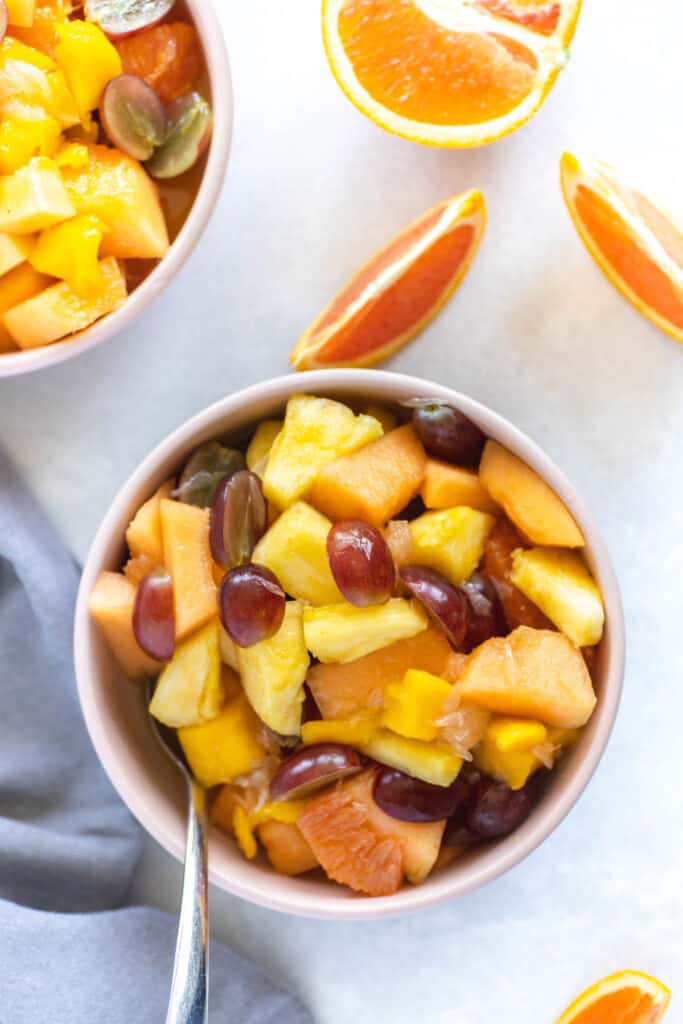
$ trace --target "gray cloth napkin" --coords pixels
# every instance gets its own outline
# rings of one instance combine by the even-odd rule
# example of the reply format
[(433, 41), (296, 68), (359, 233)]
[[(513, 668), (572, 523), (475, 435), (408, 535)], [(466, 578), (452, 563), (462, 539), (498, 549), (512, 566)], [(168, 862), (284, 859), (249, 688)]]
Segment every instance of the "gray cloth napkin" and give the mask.
[[(150, 908), (126, 906), (126, 895), (141, 847), (140, 831), (114, 792), (95, 758), (78, 708), (71, 655), (72, 617), (79, 572), (39, 507), (27, 493), (5, 457), (0, 452), (0, 1024), (155, 1024), (164, 1020), (175, 944), (176, 919)], [(213, 1024), (309, 1024), (311, 1017), (293, 997), (275, 987), (259, 968), (214, 941), (210, 955), (210, 1019)]]

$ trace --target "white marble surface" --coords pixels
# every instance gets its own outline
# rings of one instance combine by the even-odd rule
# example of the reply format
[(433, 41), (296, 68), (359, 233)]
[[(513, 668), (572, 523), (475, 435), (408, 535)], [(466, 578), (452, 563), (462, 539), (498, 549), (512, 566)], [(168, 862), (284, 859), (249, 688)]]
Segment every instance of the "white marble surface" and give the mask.
[[(320, 41), (318, 0), (274, 4), (271, 0), (220, 0), (234, 74), (237, 113), (234, 152), (223, 196), (206, 236), (183, 273), (132, 331), (73, 363), (21, 379), (0, 381), (0, 437), (80, 558), (117, 488), (144, 454), (180, 421), (230, 390), (283, 371), (293, 340), (361, 260), (416, 214), (442, 197), (476, 184), (485, 191), (490, 226), (479, 256), (461, 291), (423, 337), (392, 361), (392, 368), (433, 377), (472, 394), (511, 418), (547, 448), (593, 503), (610, 543), (625, 597), (629, 650), (625, 695), (615, 734), (597, 775), (575, 811), (545, 846), (508, 876), (463, 900), (411, 917), (361, 926), (289, 919), (212, 892), (213, 933), (260, 961), (309, 1001), (318, 1020), (331, 1024), (426, 1021), (430, 1024), (548, 1024), (576, 991), (602, 974), (630, 965), (654, 972), (678, 989), (669, 1020), (683, 1020), (683, 893), (679, 869), (683, 832), (679, 727), (683, 717), (683, 657), (681, 653), (683, 350), (640, 318), (603, 279), (578, 242), (562, 204), (557, 182), (557, 159), (566, 146), (631, 168), (657, 195), (680, 184), (681, 8), (677, 0), (640, 4), (609, 0), (586, 2), (569, 63), (542, 112), (523, 131), (484, 150), (460, 153), (425, 150), (375, 130), (344, 98), (327, 70)], [(177, 904), (181, 869), (149, 842), (135, 895), (172, 910)]]

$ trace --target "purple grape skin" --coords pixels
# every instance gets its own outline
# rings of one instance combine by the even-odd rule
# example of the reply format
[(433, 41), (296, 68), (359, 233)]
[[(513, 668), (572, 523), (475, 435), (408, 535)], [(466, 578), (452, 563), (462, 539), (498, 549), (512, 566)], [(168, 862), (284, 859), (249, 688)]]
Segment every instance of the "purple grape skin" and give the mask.
[(458, 410), (440, 400), (425, 400), (416, 403), (413, 413), (413, 425), (422, 444), (428, 454), (433, 457), (462, 466), (477, 466), (486, 440), (485, 435), (471, 420)]
[(399, 571), (400, 579), (424, 607), (432, 618), (444, 632), (456, 650), (463, 651), (469, 621), (469, 606), (467, 598), (460, 588), (453, 586), (446, 578), (436, 571), (423, 566), (412, 565), (402, 567)]
[(249, 560), (258, 541), (266, 530), (267, 522), (267, 506), (259, 477), (248, 470), (239, 470), (224, 478), (217, 487), (212, 503), (210, 517), (210, 543), (213, 559), (226, 570)]
[(330, 530), (327, 539), (327, 557), (335, 582), (343, 595), (353, 606), (362, 607), (385, 603), (392, 595), (396, 579), (396, 572), (390, 551), (381, 533), (375, 528), (361, 520), (344, 520), (336, 523)]
[(304, 700), (302, 710), (302, 723), (322, 720), (322, 715), (319, 709), (312, 692), (308, 686), (304, 684)]
[(285, 594), (275, 574), (266, 567), (253, 563), (245, 563), (230, 570), (223, 579), (219, 591), (219, 611), (222, 624), (235, 643), (242, 648), (249, 647), (276, 634), (283, 621), (286, 601)]
[(468, 625), (465, 640), (465, 647), (468, 652), (493, 636), (507, 635), (508, 631), (498, 592), (491, 578), (481, 573), (476, 572), (461, 587), (469, 606)]
[(507, 835), (519, 827), (528, 817), (538, 798), (541, 784), (541, 777), (538, 773), (531, 777), (522, 789), (514, 791), (504, 783), (489, 777), (484, 776), (473, 789), (471, 805), (467, 813), (466, 826), (479, 839), (490, 839)]
[(155, 660), (166, 662), (173, 657), (175, 646), (175, 622), (172, 579), (167, 571), (161, 568), (153, 570), (142, 579), (136, 591), (132, 618), (133, 632), (139, 645), (145, 653)]
[(373, 797), (376, 804), (383, 812), (396, 819), (408, 822), (432, 822), (442, 820), (453, 815), (467, 796), (467, 788), (457, 779), (448, 787), (437, 786), (418, 779), (392, 768), (381, 766), (376, 774), (373, 787)]
[(133, 74), (121, 74), (110, 80), (105, 87), (99, 106), (100, 120), (109, 139), (120, 150), (135, 159), (141, 161), (148, 159), (154, 151), (155, 147), (163, 143), (166, 132), (166, 111), (156, 92), (145, 80)]
[(270, 784), (270, 796), (275, 799), (297, 799), (340, 779), (359, 772), (363, 766), (363, 760), (357, 751), (351, 747), (333, 743), (321, 743), (302, 748), (285, 759), (280, 765)]

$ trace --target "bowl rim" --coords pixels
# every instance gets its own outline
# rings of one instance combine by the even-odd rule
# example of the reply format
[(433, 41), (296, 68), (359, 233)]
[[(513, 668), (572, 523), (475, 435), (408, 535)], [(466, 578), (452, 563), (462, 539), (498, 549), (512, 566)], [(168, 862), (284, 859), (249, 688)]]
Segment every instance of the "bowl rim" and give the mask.
[(74, 620), (74, 654), (79, 698), (89, 735), (102, 764), (116, 790), (141, 825), (177, 860), (183, 861), (185, 837), (158, 820), (150, 820), (145, 795), (120, 768), (91, 685), (88, 598), (98, 574), (105, 567), (103, 555), (131, 504), (143, 491), (149, 494), (160, 464), (175, 457), (178, 461), (197, 436), (214, 428), (220, 432), (227, 417), (238, 416), (254, 402), (285, 400), (294, 393), (345, 394), (388, 401), (423, 395), (445, 398), (477, 421), (487, 435), (501, 440), (541, 475), (564, 501), (586, 535), (586, 553), (600, 585), (606, 610), (609, 646), (592, 742), (565, 781), (555, 799), (546, 799), (522, 827), (469, 862), (461, 873), (451, 877), (447, 869), (432, 877), (425, 886), (405, 887), (389, 897), (349, 897), (341, 886), (337, 895), (331, 882), (329, 896), (292, 891), (291, 897), (269, 892), (266, 885), (220, 875), (209, 866), (210, 880), (224, 890), (263, 907), (306, 917), (354, 920), (391, 916), (427, 907), (467, 893), (499, 877), (531, 854), (561, 823), (579, 799), (595, 771), (607, 745), (614, 723), (622, 691), (625, 654), (625, 630), (621, 597), (612, 562), (593, 515), (565, 474), (535, 442), (509, 421), (480, 402), (446, 386), (412, 376), (379, 370), (331, 369), (280, 376), (239, 390), (208, 406), (175, 429), (149, 453), (120, 488), (97, 531), (84, 564)]
[(213, 131), (206, 164), (197, 193), (185, 221), (165, 256), (139, 286), (127, 298), (122, 306), (72, 337), (32, 349), (0, 354), (0, 379), (27, 374), (67, 361), (93, 349), (127, 329), (160, 294), (185, 264), (202, 236), (219, 197), (226, 174), (232, 138), (234, 100), (229, 60), (224, 35), (212, 0), (184, 0), (200, 37), (210, 85), (213, 114)]

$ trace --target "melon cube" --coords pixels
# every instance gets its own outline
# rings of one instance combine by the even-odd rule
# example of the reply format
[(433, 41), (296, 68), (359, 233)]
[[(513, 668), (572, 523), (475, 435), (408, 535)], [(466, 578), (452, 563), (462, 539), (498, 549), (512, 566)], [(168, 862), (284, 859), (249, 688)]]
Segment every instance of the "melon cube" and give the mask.
[(460, 506), (465, 506), (495, 515), (501, 510), (482, 485), (477, 472), (470, 469), (449, 464), (440, 460), (429, 458), (426, 464), (424, 481), (420, 493), (425, 506), (429, 509), (444, 509)]
[(40, 231), (74, 215), (76, 211), (65, 188), (58, 168), (49, 157), (39, 156), (31, 158), (28, 163), (11, 174), (0, 177), (0, 230), (14, 234), (25, 235)]
[(451, 785), (457, 777), (463, 764), (462, 758), (457, 755), (447, 746), (436, 742), (426, 742), (397, 735), (387, 729), (376, 731), (369, 741), (361, 746), (362, 752), (380, 763), (432, 784), (445, 787)]
[(32, 26), (35, 14), (36, 0), (5, 0), (5, 5), (7, 9), (8, 19), (9, 25), (28, 28)]
[(331, 524), (329, 520), (305, 502), (298, 501), (292, 505), (276, 519), (256, 546), (253, 555), (253, 561), (265, 565), (275, 573), (284, 589), (291, 596), (314, 605), (333, 604), (344, 600), (332, 576), (327, 557), (326, 543)]
[(511, 582), (542, 610), (547, 617), (578, 646), (590, 646), (598, 643), (602, 637), (605, 614), (601, 595), (580, 554), (557, 548), (536, 548), (528, 550), (519, 549), (513, 553)]
[(11, 235), (7, 233), (0, 233), (0, 277), (6, 274), (26, 260), (34, 241), (33, 236), (23, 236)]
[(173, 657), (164, 667), (158, 679), (149, 710), (158, 720), (171, 727), (194, 725), (214, 718), (219, 712), (224, 701), (221, 680), (221, 665), (219, 645), (218, 622), (213, 621), (176, 647)]
[(52, 283), (52, 279), (38, 272), (27, 262), (23, 262), (0, 278), (0, 352), (13, 350), (18, 347), (9, 331), (3, 326), (1, 318), (4, 313), (45, 290)]
[(304, 607), (303, 623), (306, 646), (320, 662), (350, 662), (401, 639), (414, 636), (427, 628), (429, 620), (417, 603), (400, 598), (392, 598), (384, 604), (366, 607), (355, 607), (349, 604), (337, 604), (318, 608)]
[(153, 496), (143, 503), (133, 518), (126, 531), (126, 541), (132, 558), (146, 556), (154, 565), (159, 566), (164, 565), (164, 555), (160, 508), (162, 499), (169, 497), (173, 488), (173, 480), (168, 480), (159, 487)]
[(140, 647), (133, 632), (132, 618), (136, 589), (123, 574), (115, 572), (101, 572), (89, 599), (89, 612), (102, 630), (112, 653), (124, 674), (132, 679), (140, 679), (157, 675), (162, 665), (148, 656)]
[(162, 497), (160, 504), (164, 557), (163, 564), (171, 576), (173, 584), (176, 639), (180, 640), (215, 616), (217, 609), (216, 588), (213, 577), (213, 566), (209, 538), (209, 510)]
[(384, 709), (381, 720), (385, 727), (405, 737), (428, 741), (435, 739), (440, 731), (435, 722), (443, 713), (444, 704), (451, 691), (451, 684), (445, 680), (428, 672), (410, 668), (400, 682), (391, 683), (386, 689), (384, 697)]
[(207, 722), (178, 729), (178, 737), (193, 774), (199, 783), (207, 788), (223, 783), (228, 783), (258, 767), (264, 757), (264, 750), (260, 737), (262, 727), (245, 696), (240, 695), (223, 709), (221, 713)]
[(483, 554), (487, 537), (495, 522), (492, 515), (464, 506), (444, 510), (427, 512), (413, 521), (410, 525), (413, 544), (412, 559), (414, 563), (435, 569), (456, 585), (465, 582), (476, 569)]
[(258, 838), (265, 848), (267, 855), (272, 866), (277, 872), (289, 876), (295, 876), (314, 869), (319, 866), (317, 859), (297, 825), (285, 822), (275, 821), (266, 821), (258, 827)]

